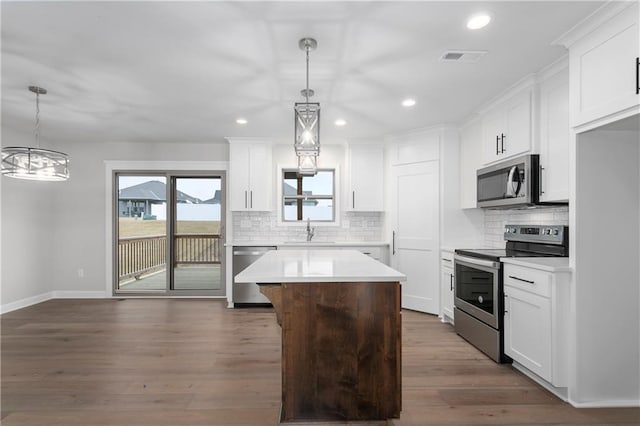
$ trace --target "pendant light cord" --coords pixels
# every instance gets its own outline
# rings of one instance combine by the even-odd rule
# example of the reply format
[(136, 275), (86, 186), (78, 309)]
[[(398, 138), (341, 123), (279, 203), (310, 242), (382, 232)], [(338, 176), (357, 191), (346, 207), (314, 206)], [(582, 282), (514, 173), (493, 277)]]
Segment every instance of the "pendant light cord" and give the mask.
[(309, 54), (310, 48), (308, 45), (305, 50), (306, 50), (306, 93), (305, 91), (306, 99), (306, 103), (307, 111), (308, 113), (309, 107)]
[(40, 110), (39, 105), (39, 91), (36, 91), (36, 119), (34, 131), (37, 146), (38, 150), (40, 148), (39, 131), (39, 126), (40, 122), (39, 117)]

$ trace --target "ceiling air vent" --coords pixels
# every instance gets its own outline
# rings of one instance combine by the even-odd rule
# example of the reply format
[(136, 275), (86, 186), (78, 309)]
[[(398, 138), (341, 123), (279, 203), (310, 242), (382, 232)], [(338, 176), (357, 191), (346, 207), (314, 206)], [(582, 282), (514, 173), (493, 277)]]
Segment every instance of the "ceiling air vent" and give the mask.
[(487, 53), (487, 51), (473, 51), (455, 50), (451, 50), (443, 53), (440, 58), (440, 61), (450, 62), (473, 63), (477, 62), (479, 59)]

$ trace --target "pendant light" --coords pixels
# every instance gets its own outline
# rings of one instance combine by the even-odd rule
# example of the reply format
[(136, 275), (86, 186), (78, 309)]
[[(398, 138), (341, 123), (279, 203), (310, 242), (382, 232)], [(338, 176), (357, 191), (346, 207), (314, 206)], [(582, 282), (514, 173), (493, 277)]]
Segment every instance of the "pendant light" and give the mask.
[(40, 148), (39, 131), (39, 115), (40, 111), (39, 106), (39, 96), (47, 93), (46, 89), (35, 86), (29, 86), (29, 90), (36, 94), (36, 118), (34, 131), (36, 142), (36, 147), (8, 147), (2, 148), (2, 160), (0, 173), (5, 176), (20, 179), (47, 181), (63, 181), (69, 179), (69, 159), (67, 154), (61, 152)]
[(319, 130), (320, 122), (320, 103), (310, 103), (308, 99), (314, 95), (314, 91), (309, 88), (309, 52), (317, 48), (317, 41), (312, 38), (304, 38), (299, 41), (299, 48), (306, 52), (306, 88), (301, 91), (301, 95), (305, 97), (305, 102), (295, 103), (294, 108), (294, 134), (295, 132), (294, 147), (295, 151), (298, 157), (298, 165), (299, 173), (305, 175), (314, 175), (317, 171), (317, 158), (320, 148)]

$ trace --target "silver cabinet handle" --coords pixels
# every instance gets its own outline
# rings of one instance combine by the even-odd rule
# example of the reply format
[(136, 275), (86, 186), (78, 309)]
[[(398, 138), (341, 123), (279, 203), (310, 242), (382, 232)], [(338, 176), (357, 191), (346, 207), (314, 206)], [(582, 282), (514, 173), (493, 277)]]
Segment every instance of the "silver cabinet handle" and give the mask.
[(637, 57), (636, 60), (636, 95), (640, 94), (640, 57)]
[(523, 282), (525, 282), (531, 284), (535, 284), (535, 281), (532, 281), (520, 278), (513, 276), (509, 276), (509, 278)]
[(395, 247), (395, 238), (396, 232), (394, 231), (392, 231), (392, 255), (395, 255), (396, 252)]
[(253, 208), (252, 195), (252, 189), (250, 192), (250, 207)]
[(355, 191), (352, 191), (352, 208), (356, 209), (355, 208)]
[(450, 291), (453, 291), (453, 276), (454, 275), (450, 274)]
[(496, 155), (499, 155), (500, 151), (499, 150), (499, 142), (500, 138), (497, 134), (496, 139)]
[(249, 207), (248, 206), (247, 201), (247, 192), (245, 189), (244, 193), (245, 203), (245, 208)]
[(443, 260), (441, 261), (452, 262), (452, 260), (450, 259), (444, 258), (440, 258)]
[(539, 180), (538, 185), (539, 183), (539, 194), (541, 195), (545, 193), (543, 189), (543, 183), (542, 179), (543, 171), (546, 169), (541, 165), (540, 164)]
[(504, 147), (504, 141), (505, 135), (501, 133), (501, 153), (507, 152), (506, 151), (506, 149)]

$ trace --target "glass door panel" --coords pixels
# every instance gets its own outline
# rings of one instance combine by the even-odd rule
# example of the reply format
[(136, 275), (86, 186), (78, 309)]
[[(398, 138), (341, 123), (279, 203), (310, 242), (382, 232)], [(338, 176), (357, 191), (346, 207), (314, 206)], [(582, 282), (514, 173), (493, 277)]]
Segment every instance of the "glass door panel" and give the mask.
[(175, 220), (173, 230), (173, 269), (172, 290), (198, 290), (219, 292), (223, 294), (224, 290), (223, 286), (221, 262), (223, 243), (221, 236), (221, 227), (223, 210), (222, 189), (222, 177), (174, 177), (173, 208)]
[(166, 261), (167, 257), (167, 207), (166, 196), (167, 192), (165, 176), (116, 174), (117, 208), (117, 232), (116, 268), (117, 274), (116, 291), (166, 291), (167, 285)]

